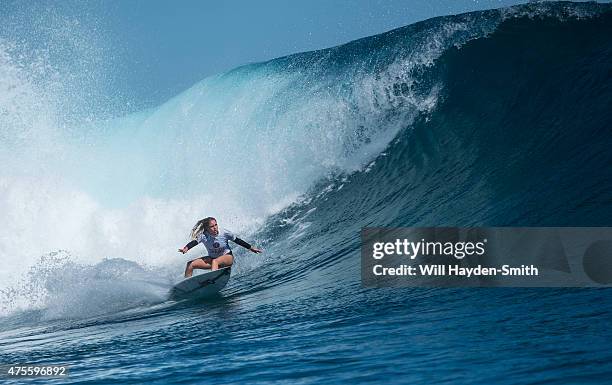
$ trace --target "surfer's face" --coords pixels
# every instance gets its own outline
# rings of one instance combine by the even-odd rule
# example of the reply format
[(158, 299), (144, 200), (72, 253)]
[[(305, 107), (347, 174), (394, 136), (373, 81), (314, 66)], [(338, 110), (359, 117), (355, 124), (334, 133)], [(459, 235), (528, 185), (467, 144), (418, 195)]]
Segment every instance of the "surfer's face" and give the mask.
[(209, 224), (207, 230), (211, 235), (216, 236), (219, 234), (218, 225), (216, 221), (214, 220), (212, 220)]

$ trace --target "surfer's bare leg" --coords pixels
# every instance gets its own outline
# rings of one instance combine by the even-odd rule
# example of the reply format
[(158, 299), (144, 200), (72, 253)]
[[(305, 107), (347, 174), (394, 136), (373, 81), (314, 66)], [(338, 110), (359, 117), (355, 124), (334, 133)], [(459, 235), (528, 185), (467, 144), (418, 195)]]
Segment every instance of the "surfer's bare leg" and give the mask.
[(198, 258), (187, 263), (184, 275), (187, 278), (192, 276), (194, 268), (195, 269), (211, 269), (212, 266), (210, 262), (210, 259), (206, 259)]
[(234, 257), (230, 254), (225, 254), (221, 256), (212, 260), (212, 269), (213, 271), (223, 267), (231, 266), (233, 263)]

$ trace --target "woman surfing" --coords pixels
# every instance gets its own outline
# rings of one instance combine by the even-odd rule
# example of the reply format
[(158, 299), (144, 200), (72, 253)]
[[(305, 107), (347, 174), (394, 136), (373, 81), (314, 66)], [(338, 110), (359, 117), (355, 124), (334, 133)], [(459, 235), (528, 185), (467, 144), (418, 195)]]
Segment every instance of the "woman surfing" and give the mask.
[(261, 253), (261, 250), (252, 246), (243, 240), (237, 237), (231, 232), (225, 229), (219, 229), (216, 218), (208, 217), (198, 221), (191, 231), (192, 242), (177, 250), (184, 254), (199, 243), (203, 243), (208, 252), (208, 256), (203, 257), (192, 260), (187, 263), (185, 271), (185, 278), (191, 277), (194, 269), (207, 269), (216, 270), (223, 267), (227, 267), (232, 265), (234, 260), (233, 254), (228, 242), (230, 240), (254, 253)]

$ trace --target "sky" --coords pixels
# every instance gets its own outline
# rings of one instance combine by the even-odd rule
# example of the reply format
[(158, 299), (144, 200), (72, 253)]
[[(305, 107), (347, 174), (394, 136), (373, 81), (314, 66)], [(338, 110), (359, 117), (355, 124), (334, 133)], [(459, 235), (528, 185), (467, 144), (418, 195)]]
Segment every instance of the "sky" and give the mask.
[(400, 0), (317, 0), (302, 1), (262, 0), (257, 1), (239, 0), (212, 1), (202, 0), (161, 1), (157, 0), (89, 0), (33, 1), (3, 0), (0, 5), (0, 21), (10, 20), (13, 25), (11, 32), (6, 28), (0, 32), (16, 34), (15, 29), (23, 29), (20, 34), (34, 40), (50, 19), (70, 25), (66, 33), (91, 34), (104, 49), (99, 51), (97, 59), (108, 63), (114, 83), (142, 107), (158, 105), (208, 76), (229, 70), (243, 64), (264, 61), (294, 53), (333, 47), (359, 38), (374, 35), (432, 17), (507, 6), (526, 2), (514, 0), (428, 0), (424, 1)]

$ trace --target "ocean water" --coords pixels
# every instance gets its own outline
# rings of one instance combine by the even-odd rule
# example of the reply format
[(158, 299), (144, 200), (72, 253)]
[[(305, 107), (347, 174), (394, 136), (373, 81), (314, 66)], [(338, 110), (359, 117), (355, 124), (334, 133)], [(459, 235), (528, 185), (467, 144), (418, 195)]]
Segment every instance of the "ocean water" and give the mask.
[[(19, 45), (0, 40), (0, 209), (4, 217), (0, 233), (0, 364), (69, 364), (71, 377), (63, 379), (28, 379), (28, 383), (439, 383), (611, 383), (612, 295), (609, 289), (502, 289), (362, 288), (360, 272), (360, 228), (371, 226), (611, 226), (612, 208), (612, 42), (612, 6), (592, 3), (533, 3), (523, 6), (435, 18), (329, 49), (299, 54), (250, 65), (207, 78), (159, 107), (120, 117), (97, 113), (65, 84), (84, 80), (19, 54)], [(257, 256), (237, 247), (232, 279), (217, 298), (177, 302), (168, 300), (168, 289), (179, 280), (187, 258), (175, 251), (186, 242), (193, 222), (209, 215), (265, 251)], [(193, 249), (188, 256), (202, 255), (202, 249)]]

